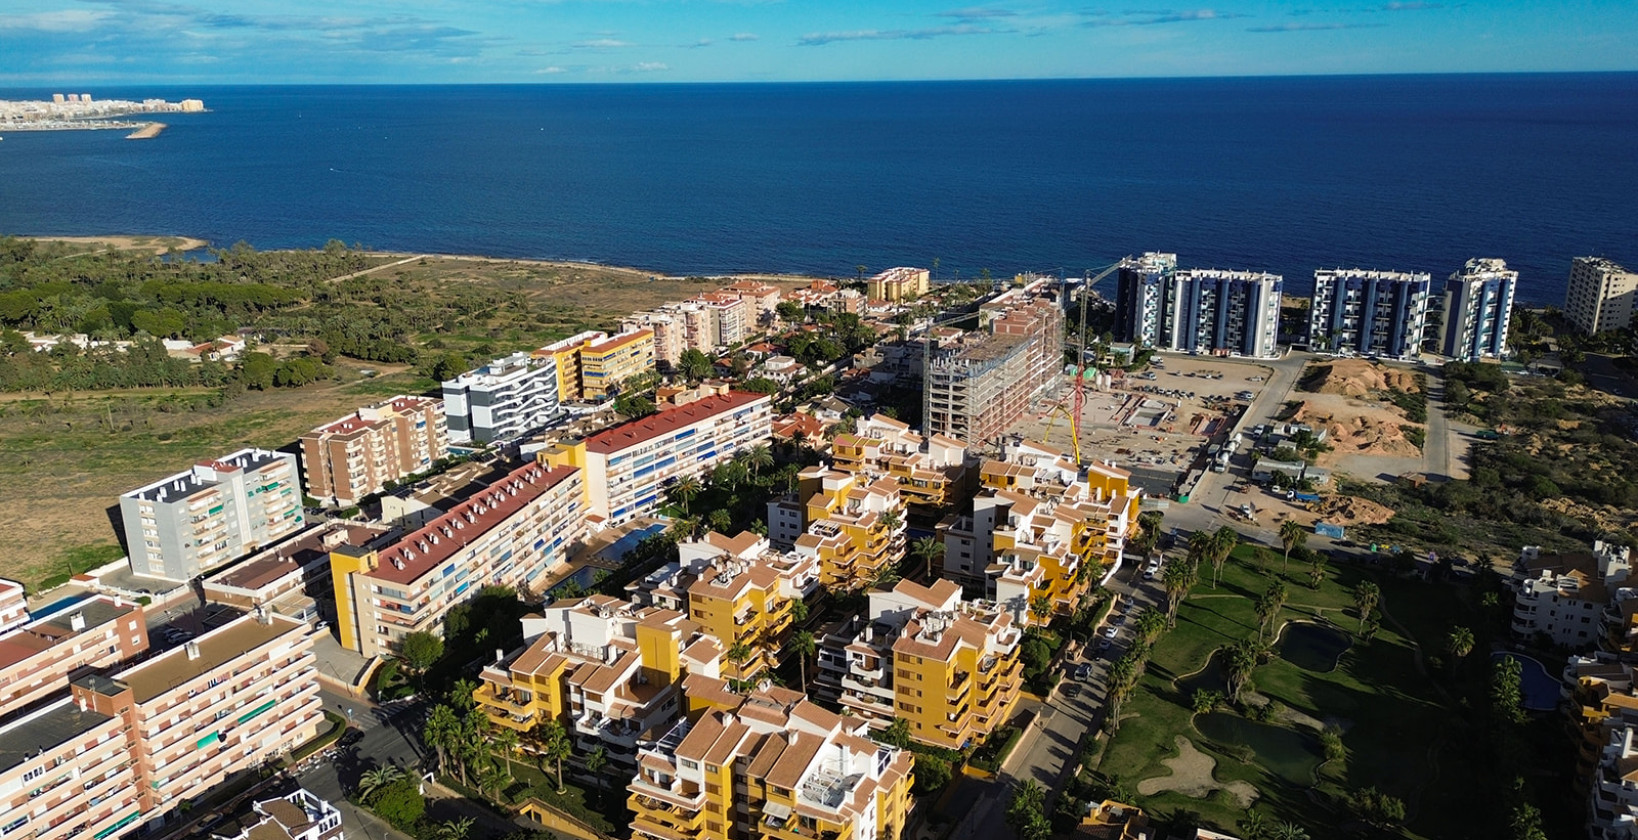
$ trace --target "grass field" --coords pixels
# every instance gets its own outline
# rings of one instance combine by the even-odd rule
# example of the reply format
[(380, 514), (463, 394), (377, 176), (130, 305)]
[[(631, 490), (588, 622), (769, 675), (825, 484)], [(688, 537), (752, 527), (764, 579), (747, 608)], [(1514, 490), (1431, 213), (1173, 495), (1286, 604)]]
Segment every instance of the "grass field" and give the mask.
[[(13, 515), (11, 526), (0, 531), (0, 574), (34, 585), (48, 576), (81, 571), (122, 557), (114, 528), (119, 494), (183, 469), (196, 460), (250, 446), (279, 449), (292, 446), (300, 433), (382, 397), (431, 390), (437, 384), (408, 372), (408, 366), (339, 360), (339, 379), (295, 389), (252, 392), (221, 404), (212, 388), (151, 389), (47, 394), (0, 393), (0, 507)], [(736, 278), (673, 278), (630, 269), (589, 265), (435, 256), (387, 267), (369, 274), (396, 289), (443, 297), (458, 295), (461, 283), (503, 301), (490, 310), (418, 336), (422, 344), (437, 339), (453, 349), (505, 352), (584, 329), (614, 327), (623, 315), (719, 288)], [(113, 244), (142, 249), (180, 244), (154, 238)], [(788, 289), (807, 283), (806, 278), (757, 277)], [(363, 378), (363, 368), (379, 372), (375, 378)]]
[[(1270, 737), (1251, 742), (1208, 738), (1196, 726), (1190, 700), (1201, 671), (1218, 648), (1257, 634), (1254, 601), (1280, 571), (1265, 573), (1249, 566), (1250, 551), (1243, 546), (1226, 567), (1221, 584), (1213, 590), (1209, 570), (1179, 611), (1178, 625), (1158, 641), (1144, 678), (1125, 707), (1120, 728), (1103, 753), (1100, 769), (1130, 785), (1171, 772), (1161, 762), (1178, 754), (1173, 742), (1180, 734), (1216, 761), (1215, 780), (1224, 784), (1239, 780), (1254, 786), (1260, 796), (1253, 808), (1269, 821), (1293, 821), (1318, 836), (1350, 819), (1334, 803), (1345, 791), (1372, 786), (1406, 801), (1410, 814), (1407, 837), (1461, 837), (1462, 815), (1476, 806), (1467, 755), (1455, 738), (1460, 722), (1431, 674), (1422, 670), (1414, 645), (1437, 654), (1450, 627), (1463, 622), (1463, 603), (1449, 587), (1387, 577), (1370, 577), (1356, 568), (1330, 568), (1319, 591), (1308, 588), (1306, 570), (1293, 568), (1285, 582), (1291, 595), (1277, 622), (1306, 621), (1328, 622), (1349, 634), (1358, 627), (1353, 605), (1355, 587), (1368, 578), (1380, 585), (1387, 618), (1372, 642), (1355, 641), (1330, 672), (1303, 670), (1277, 655), (1255, 670), (1250, 688), (1293, 712), (1269, 725), (1287, 730), (1285, 744), (1304, 744), (1312, 756), (1270, 754)], [(1233, 833), (1247, 812), (1223, 789), (1201, 799), (1170, 792), (1140, 798), (1140, 805), (1166, 818), (1192, 812), (1205, 824)], [(1315, 780), (1291, 779), (1292, 767), (1321, 760), (1316, 722), (1342, 726), (1347, 758), (1321, 766)]]

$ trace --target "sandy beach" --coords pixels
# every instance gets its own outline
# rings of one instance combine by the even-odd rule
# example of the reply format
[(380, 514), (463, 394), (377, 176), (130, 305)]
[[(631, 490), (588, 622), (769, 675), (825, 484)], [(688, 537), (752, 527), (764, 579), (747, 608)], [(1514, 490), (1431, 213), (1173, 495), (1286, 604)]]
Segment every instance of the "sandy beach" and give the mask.
[(153, 235), (108, 235), (104, 236), (23, 236), (19, 238), (45, 242), (56, 242), (87, 245), (116, 250), (138, 250), (161, 254), (170, 251), (190, 251), (205, 247), (209, 243), (204, 240), (190, 237)]
[(158, 136), (167, 126), (165, 123), (157, 122), (150, 122), (128, 135), (124, 138), (129, 140), (150, 139)]

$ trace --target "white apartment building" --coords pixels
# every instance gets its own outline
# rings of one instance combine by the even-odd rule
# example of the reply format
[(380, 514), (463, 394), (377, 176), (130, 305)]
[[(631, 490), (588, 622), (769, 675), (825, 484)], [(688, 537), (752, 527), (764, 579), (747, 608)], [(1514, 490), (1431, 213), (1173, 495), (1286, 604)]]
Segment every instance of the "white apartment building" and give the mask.
[(336, 547), (329, 553), (337, 616), (336, 626), (342, 646), (367, 656), (392, 654), (405, 634), (422, 631), (442, 635), (444, 615), (456, 604), (471, 598), (484, 585), (499, 585), (525, 589), (544, 582), (543, 575), (564, 565), (586, 530), (582, 471), (568, 467), (549, 468), (530, 462), (411, 533)]
[(486, 443), (515, 439), (532, 430), (552, 425), (564, 416), (559, 399), (559, 384), (555, 358), (548, 356), (537, 358), (526, 352), (519, 352), (463, 374), (442, 384), (449, 437), (454, 443)]
[(293, 454), (248, 448), (218, 459), (197, 464), (190, 469), (120, 496), (120, 505), (131, 569), (135, 575), (185, 582), (305, 527), (297, 461)]
[(607, 429), (583, 440), (559, 445), (541, 454), (543, 462), (557, 466), (571, 466), (583, 469), (589, 511), (598, 524), (618, 524), (655, 511), (664, 501), (664, 487), (684, 476), (699, 477), (743, 449), (766, 443), (771, 439), (771, 397), (763, 394), (727, 391)]
[(1424, 273), (1346, 269), (1324, 269), (1315, 271), (1315, 287), (1309, 321), (1309, 343), (1317, 351), (1411, 359), (1419, 357), (1426, 330), (1431, 288), (1431, 275)]
[(27, 604), (26, 588), (23, 583), (0, 577), (0, 632), (5, 632), (27, 623), (31, 619)]
[(217, 825), (209, 835), (218, 840), (345, 840), (340, 811), (328, 802), (300, 787), (286, 795), (254, 802), (250, 813)]
[(1536, 546), (1523, 547), (1510, 582), (1516, 594), (1511, 626), (1514, 635), (1523, 637), (1544, 634), (1555, 644), (1573, 648), (1587, 648), (1598, 644), (1605, 633), (1603, 623), (1606, 606), (1614, 604), (1622, 590), (1627, 589), (1631, 569), (1629, 548), (1596, 540), (1590, 553), (1543, 555)]
[(1276, 358), (1278, 354), (1278, 330), (1283, 288), (1283, 277), (1264, 272), (1205, 269), (1177, 270), (1177, 255), (1151, 252), (1139, 258), (1126, 258), (1119, 267), (1116, 309), (1116, 338), (1141, 346), (1197, 354)]
[(1450, 275), (1446, 285), (1440, 343), (1440, 354), (1462, 361), (1506, 358), (1508, 333), (1518, 273), (1507, 269), (1505, 261), (1491, 258), (1469, 259), (1463, 269)]
[(39, 619), (0, 636), (0, 714), (12, 714), (62, 690), (68, 679), (82, 671), (114, 665), (142, 654), (150, 646), (141, 605), (108, 595), (94, 595), (64, 610)]
[(1568, 321), (1587, 335), (1628, 327), (1631, 323), (1638, 291), (1638, 275), (1605, 258), (1588, 256), (1573, 258), (1567, 289), (1563, 313)]

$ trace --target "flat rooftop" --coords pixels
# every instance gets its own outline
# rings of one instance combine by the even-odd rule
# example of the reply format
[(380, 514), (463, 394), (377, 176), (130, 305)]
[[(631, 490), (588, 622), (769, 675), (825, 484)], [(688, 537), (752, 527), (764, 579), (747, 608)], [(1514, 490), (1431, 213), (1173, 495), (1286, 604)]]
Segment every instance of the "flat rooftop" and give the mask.
[[(137, 604), (117, 600), (108, 596), (96, 596), (79, 602), (63, 610), (19, 628), (0, 637), (0, 667), (10, 667), (78, 635), (95, 630), (136, 610)], [(72, 620), (75, 615), (83, 616), (86, 629), (78, 631), (73, 629)]]
[[(391, 527), (370, 523), (345, 522), (310, 530), (217, 573), (210, 575), (205, 581), (205, 586), (216, 585), (256, 591), (291, 574), (299, 574), (305, 566), (327, 562), (331, 552), (326, 540), (332, 540), (333, 544), (363, 546), (392, 533)], [(345, 534), (339, 539), (333, 536), (339, 531)]]
[(130, 669), (113, 675), (111, 679), (130, 687), (137, 703), (145, 703), (166, 692), (191, 680), (225, 666), (247, 653), (270, 643), (284, 636), (304, 633), (307, 624), (275, 614), (267, 624), (247, 615), (219, 629), (198, 637), (192, 644), (197, 645), (200, 656), (196, 659), (189, 659), (187, 653), (189, 645), (180, 646)]
[(6, 772), (20, 765), (43, 750), (59, 745), (108, 721), (112, 717), (92, 711), (82, 711), (71, 698), (66, 698), (25, 716), (12, 720), (0, 728), (0, 773)]
[(221, 483), (220, 479), (212, 476), (234, 472), (255, 470), (281, 460), (286, 457), (276, 452), (252, 448), (247, 448), (216, 460), (201, 462), (189, 470), (172, 475), (157, 482), (127, 493), (123, 497), (136, 498), (148, 501), (180, 500)]

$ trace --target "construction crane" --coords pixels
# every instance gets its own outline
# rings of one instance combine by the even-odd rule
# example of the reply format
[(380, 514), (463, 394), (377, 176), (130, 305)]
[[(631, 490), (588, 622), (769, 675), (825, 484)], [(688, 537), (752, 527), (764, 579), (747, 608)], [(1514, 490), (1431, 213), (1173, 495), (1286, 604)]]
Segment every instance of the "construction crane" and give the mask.
[(1121, 263), (1117, 262), (1102, 268), (1096, 276), (1092, 276), (1093, 269), (1087, 270), (1084, 282), (1081, 287), (1078, 336), (1079, 340), (1073, 388), (1073, 409), (1070, 417), (1071, 431), (1074, 441), (1074, 451), (1077, 467), (1083, 464), (1080, 451), (1080, 429), (1084, 419), (1087, 336), (1087, 314), (1088, 300), (1093, 286), (1104, 279), (1120, 267)]

